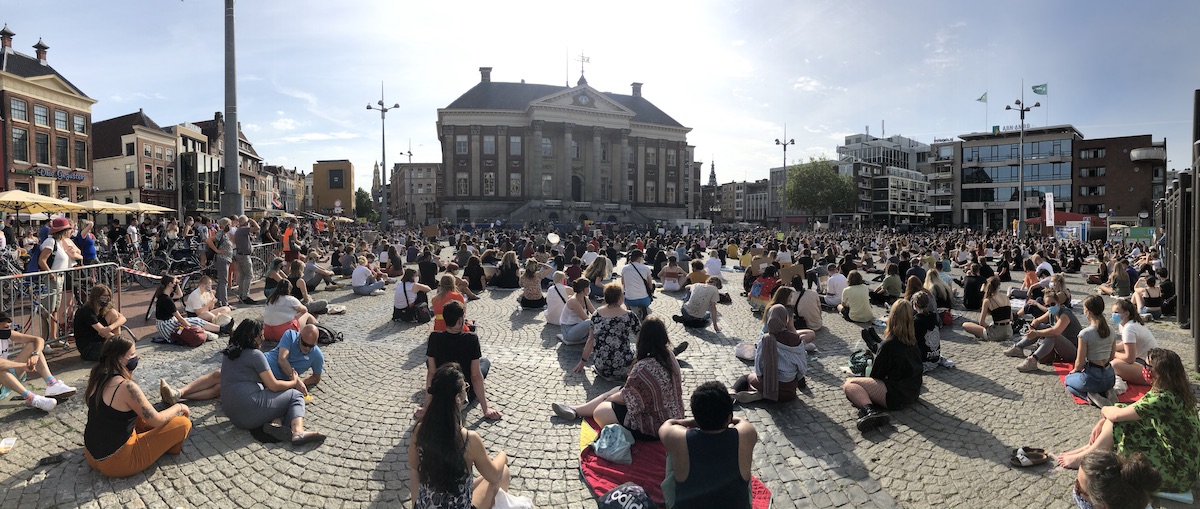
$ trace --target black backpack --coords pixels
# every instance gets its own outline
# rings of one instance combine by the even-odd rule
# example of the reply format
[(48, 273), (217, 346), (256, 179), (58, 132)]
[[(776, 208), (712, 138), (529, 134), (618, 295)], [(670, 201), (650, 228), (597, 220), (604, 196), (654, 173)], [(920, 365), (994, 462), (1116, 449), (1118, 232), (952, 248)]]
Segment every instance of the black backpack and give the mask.
[(343, 333), (335, 331), (324, 324), (316, 324), (319, 333), (318, 338), (318, 344), (323, 345), (328, 345), (336, 342), (340, 342), (344, 340)]

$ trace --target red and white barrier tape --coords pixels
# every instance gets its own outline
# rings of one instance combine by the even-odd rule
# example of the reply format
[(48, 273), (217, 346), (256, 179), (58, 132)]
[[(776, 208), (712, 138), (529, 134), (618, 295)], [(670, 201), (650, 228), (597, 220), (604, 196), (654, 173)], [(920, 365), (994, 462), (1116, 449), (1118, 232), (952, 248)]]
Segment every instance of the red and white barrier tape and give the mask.
[[(162, 276), (153, 274), (148, 272), (140, 271), (123, 267), (118, 267), (121, 271), (137, 275), (149, 277), (158, 280), (162, 278)], [(173, 276), (177, 278), (190, 276), (204, 272), (201, 270), (197, 270), (192, 272), (184, 274), (175, 275)]]

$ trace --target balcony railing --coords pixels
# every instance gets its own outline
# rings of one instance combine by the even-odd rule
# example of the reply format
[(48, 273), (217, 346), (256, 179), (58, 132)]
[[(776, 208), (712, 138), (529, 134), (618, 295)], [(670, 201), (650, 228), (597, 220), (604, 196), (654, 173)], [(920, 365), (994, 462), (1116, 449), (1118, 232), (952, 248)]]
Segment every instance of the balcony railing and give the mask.
[(1165, 148), (1157, 147), (1151, 147), (1147, 148), (1141, 148), (1130, 150), (1130, 157), (1131, 161), (1158, 160), (1166, 161), (1166, 153)]

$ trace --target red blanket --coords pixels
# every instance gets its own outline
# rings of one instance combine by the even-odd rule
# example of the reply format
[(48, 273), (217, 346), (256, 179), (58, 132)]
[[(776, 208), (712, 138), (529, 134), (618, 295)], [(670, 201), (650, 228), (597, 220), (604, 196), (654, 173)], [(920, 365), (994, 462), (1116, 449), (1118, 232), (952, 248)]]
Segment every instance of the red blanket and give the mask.
[[(1130, 384), (1128, 384), (1128, 389), (1118, 397), (1118, 402), (1127, 404), (1133, 403), (1139, 400), (1150, 390), (1150, 386)], [(1052, 364), (1061, 381), (1065, 386), (1065, 376), (1069, 374), (1073, 367), (1073, 363), (1057, 362)], [(1076, 403), (1081, 405), (1090, 404), (1085, 400), (1071, 395)]]
[[(593, 448), (587, 447), (580, 452), (580, 468), (586, 483), (596, 497), (600, 497), (612, 489), (626, 482), (633, 482), (641, 486), (654, 501), (661, 504), (664, 500), (660, 484), (666, 476), (666, 448), (660, 441), (637, 441), (632, 448), (632, 464), (626, 465), (612, 463), (595, 455)], [(753, 509), (770, 509), (771, 491), (756, 477), (752, 477), (751, 484)], [(598, 433), (599, 427), (590, 419), (585, 419), (583, 423), (585, 435), (589, 431), (593, 434)]]

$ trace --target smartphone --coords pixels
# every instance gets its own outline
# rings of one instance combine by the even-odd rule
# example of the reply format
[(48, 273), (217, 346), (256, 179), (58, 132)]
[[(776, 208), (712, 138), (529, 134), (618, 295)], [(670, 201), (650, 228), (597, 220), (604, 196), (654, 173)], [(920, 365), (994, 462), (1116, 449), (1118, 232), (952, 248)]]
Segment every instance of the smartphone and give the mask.
[(16, 437), (8, 437), (0, 441), (0, 454), (5, 454), (12, 449), (16, 442)]
[(72, 456), (72, 453), (66, 452), (44, 457), (39, 460), (38, 465), (39, 466), (51, 465), (61, 463), (63, 462)]

